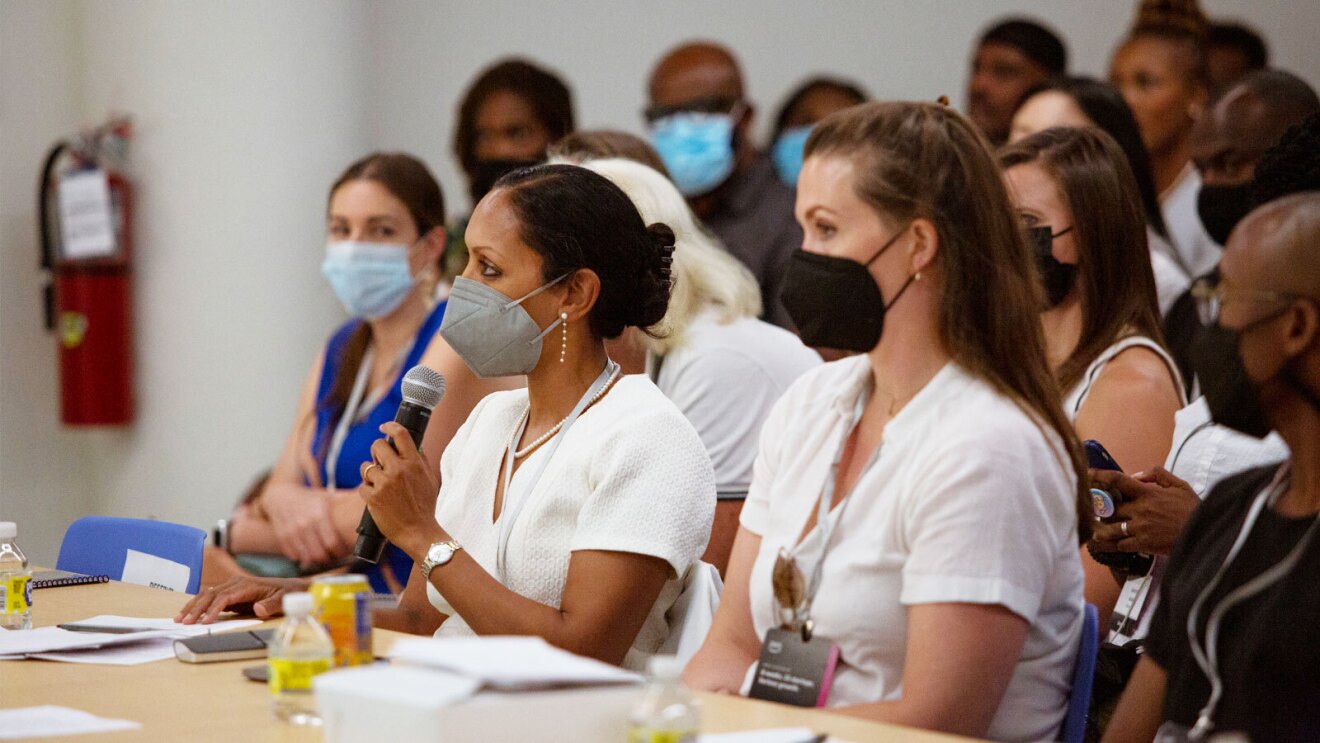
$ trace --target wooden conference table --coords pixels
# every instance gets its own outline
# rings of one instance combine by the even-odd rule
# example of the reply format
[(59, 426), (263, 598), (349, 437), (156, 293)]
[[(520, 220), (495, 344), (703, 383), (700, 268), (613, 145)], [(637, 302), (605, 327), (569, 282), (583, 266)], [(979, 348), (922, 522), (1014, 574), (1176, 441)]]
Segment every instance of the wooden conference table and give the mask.
[[(130, 740), (177, 741), (269, 741), (277, 743), (321, 740), (320, 730), (277, 723), (271, 715), (266, 687), (243, 679), (239, 671), (254, 660), (193, 665), (170, 660), (134, 666), (108, 666), (27, 660), (0, 662), (4, 693), (0, 700), (0, 708), (57, 705), (83, 710), (104, 717), (125, 719), (143, 723), (138, 731), (76, 736), (66, 740), (103, 742)], [(720, 732), (802, 726), (858, 743), (893, 741), (931, 743), (963, 739), (895, 726), (863, 721), (829, 713), (721, 695), (700, 694), (703, 732)], [(33, 626), (45, 626), (108, 614), (145, 617), (172, 617), (187, 599), (186, 595), (116, 582), (105, 584), (44, 589), (34, 593)], [(375, 651), (382, 655), (400, 634), (379, 630), (375, 631)]]

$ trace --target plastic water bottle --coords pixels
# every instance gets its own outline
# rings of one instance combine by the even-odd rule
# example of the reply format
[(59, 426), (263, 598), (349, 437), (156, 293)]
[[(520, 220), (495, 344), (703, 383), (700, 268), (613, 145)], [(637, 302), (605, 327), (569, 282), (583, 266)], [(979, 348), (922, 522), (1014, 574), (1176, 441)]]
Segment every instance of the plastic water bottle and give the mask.
[(653, 656), (648, 666), (649, 679), (642, 697), (632, 711), (628, 743), (693, 743), (697, 739), (699, 723), (698, 711), (692, 698), (680, 680), (683, 664), (676, 656)]
[(309, 593), (286, 593), (282, 601), (285, 618), (271, 642), (268, 655), (269, 685), (274, 713), (277, 719), (299, 725), (321, 725), (321, 720), (316, 710), (312, 684), (313, 677), (330, 669), (334, 659), (334, 646), (323, 625), (311, 616), (312, 598)]
[(0, 628), (9, 630), (18, 629), (31, 629), (31, 572), (28, 561), (16, 542), (17, 528), (15, 522), (0, 522)]

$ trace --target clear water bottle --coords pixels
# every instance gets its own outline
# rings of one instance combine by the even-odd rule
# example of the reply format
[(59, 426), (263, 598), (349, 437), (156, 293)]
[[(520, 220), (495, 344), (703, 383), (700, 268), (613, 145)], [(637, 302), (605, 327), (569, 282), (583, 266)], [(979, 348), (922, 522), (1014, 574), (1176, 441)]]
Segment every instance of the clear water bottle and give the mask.
[(321, 720), (316, 710), (312, 684), (313, 677), (330, 669), (334, 659), (334, 646), (323, 625), (311, 617), (312, 598), (309, 593), (286, 593), (282, 601), (285, 618), (275, 634), (268, 653), (269, 683), (274, 713), (277, 719), (299, 725), (321, 725)]
[(15, 522), (0, 522), (0, 628), (9, 630), (16, 629), (31, 629), (31, 572), (28, 561), (16, 542), (17, 528)]
[(698, 711), (692, 698), (680, 681), (684, 663), (674, 656), (653, 656), (648, 667), (648, 682), (641, 698), (633, 710), (630, 719), (629, 743), (693, 743), (697, 739), (699, 723)]

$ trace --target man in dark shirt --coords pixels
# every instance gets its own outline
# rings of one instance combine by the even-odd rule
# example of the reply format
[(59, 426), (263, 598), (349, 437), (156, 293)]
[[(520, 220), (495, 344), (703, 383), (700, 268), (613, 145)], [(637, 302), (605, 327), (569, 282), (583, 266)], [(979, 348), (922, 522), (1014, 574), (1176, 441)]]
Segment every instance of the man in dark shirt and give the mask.
[(802, 233), (793, 216), (794, 193), (777, 178), (771, 160), (755, 148), (751, 136), (754, 108), (746, 99), (741, 72), (732, 54), (723, 47), (707, 43), (689, 43), (672, 50), (659, 61), (651, 74), (646, 118), (651, 141), (660, 154), (672, 178), (702, 222), (752, 271), (762, 289), (763, 319), (787, 327), (790, 321), (778, 300), (783, 272), (792, 253), (801, 247)]
[(1315, 634), (1320, 618), (1320, 416), (1320, 191), (1280, 198), (1249, 214), (1231, 235), (1220, 263), (1220, 282), (1212, 287), (1202, 283), (1198, 298), (1209, 324), (1197, 343), (1196, 363), (1214, 421), (1258, 437), (1275, 428), (1292, 452), (1286, 463), (1245, 472), (1220, 483), (1196, 512), (1171, 555), (1143, 659), (1139, 662), (1105, 737), (1105, 742), (1149, 740), (1180, 740), (1179, 735), (1242, 732), (1252, 741), (1320, 741), (1320, 642)]

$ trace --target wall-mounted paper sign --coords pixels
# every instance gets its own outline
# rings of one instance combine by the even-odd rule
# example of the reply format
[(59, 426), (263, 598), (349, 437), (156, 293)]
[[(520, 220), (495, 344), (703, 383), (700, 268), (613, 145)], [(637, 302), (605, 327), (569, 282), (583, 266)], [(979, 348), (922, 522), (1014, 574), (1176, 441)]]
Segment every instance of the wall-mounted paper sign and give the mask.
[(63, 259), (80, 259), (114, 257), (116, 250), (113, 210), (106, 174), (100, 168), (70, 174), (61, 178), (58, 189)]

